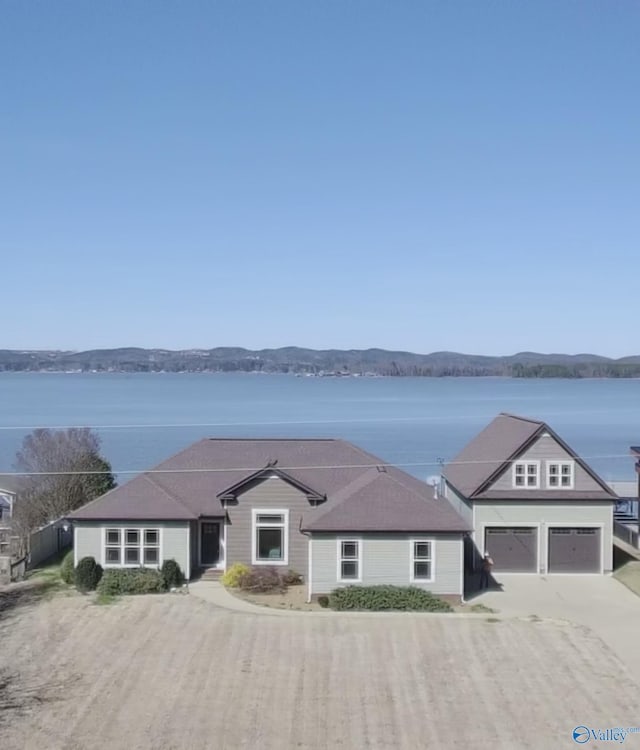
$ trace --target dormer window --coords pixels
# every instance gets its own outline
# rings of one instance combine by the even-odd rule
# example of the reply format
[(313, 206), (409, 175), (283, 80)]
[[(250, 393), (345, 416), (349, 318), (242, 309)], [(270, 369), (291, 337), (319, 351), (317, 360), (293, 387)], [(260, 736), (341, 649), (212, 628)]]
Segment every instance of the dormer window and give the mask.
[(572, 489), (574, 485), (574, 461), (563, 461), (561, 462), (547, 462), (547, 484), (548, 488)]
[(539, 462), (535, 461), (520, 461), (514, 463), (513, 470), (513, 486), (516, 488), (539, 488)]

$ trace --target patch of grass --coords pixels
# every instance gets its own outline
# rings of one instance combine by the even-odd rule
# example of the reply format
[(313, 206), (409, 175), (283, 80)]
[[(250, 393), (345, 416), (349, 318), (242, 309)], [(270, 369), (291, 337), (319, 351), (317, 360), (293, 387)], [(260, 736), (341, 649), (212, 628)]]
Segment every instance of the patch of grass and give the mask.
[(640, 596), (640, 561), (632, 560), (623, 565), (613, 573), (613, 577), (615, 578), (629, 589), (635, 594)]
[(118, 597), (114, 595), (106, 593), (98, 593), (94, 599), (94, 604), (101, 606), (105, 606), (113, 604), (118, 601)]
[(496, 610), (481, 603), (470, 605), (468, 611), (475, 613), (484, 613), (491, 614), (496, 613)]
[(495, 623), (500, 622), (499, 618), (491, 617), (487, 618), (486, 617), (486, 622), (491, 623)]

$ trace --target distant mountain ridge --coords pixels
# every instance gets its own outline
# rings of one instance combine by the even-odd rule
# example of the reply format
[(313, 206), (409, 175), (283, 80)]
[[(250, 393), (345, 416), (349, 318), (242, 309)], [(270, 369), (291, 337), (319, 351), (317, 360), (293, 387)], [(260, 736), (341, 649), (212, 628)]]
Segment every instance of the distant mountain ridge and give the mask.
[(501, 357), (442, 351), (424, 354), (375, 348), (362, 350), (319, 350), (296, 347), (254, 350), (237, 347), (220, 347), (209, 349), (168, 350), (167, 349), (122, 348), (81, 351), (43, 350), (0, 350), (0, 371), (21, 372), (254, 372), (325, 376), (366, 375), (442, 377), (456, 376), (562, 377), (567, 378), (602, 377), (640, 377), (640, 355), (614, 359), (587, 353), (571, 355), (524, 352)]

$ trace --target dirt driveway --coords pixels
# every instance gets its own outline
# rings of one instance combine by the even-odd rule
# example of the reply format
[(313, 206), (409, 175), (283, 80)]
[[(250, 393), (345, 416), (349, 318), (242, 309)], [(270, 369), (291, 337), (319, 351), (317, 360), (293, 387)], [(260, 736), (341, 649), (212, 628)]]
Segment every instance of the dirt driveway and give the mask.
[(587, 721), (608, 726), (635, 723), (640, 715), (636, 688), (613, 653), (598, 638), (584, 628), (561, 622), (404, 615), (373, 617), (278, 617), (228, 612), (187, 594), (131, 598), (110, 606), (98, 606), (75, 594), (15, 608), (0, 616), (0, 672), (14, 678), (13, 695), (23, 697), (23, 710), (11, 709), (0, 712), (0, 747), (4, 750), (97, 750), (160, 750), (338, 748), (357, 750), (364, 748), (572, 748), (571, 729)]

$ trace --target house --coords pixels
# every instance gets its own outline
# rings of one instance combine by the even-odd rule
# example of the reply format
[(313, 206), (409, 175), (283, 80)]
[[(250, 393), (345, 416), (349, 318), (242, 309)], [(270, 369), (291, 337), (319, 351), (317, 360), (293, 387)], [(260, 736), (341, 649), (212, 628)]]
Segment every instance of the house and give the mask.
[(0, 555), (10, 555), (13, 545), (12, 541), (11, 522), (12, 517), (17, 495), (19, 481), (17, 477), (10, 475), (0, 474)]
[(473, 568), (487, 550), (494, 561), (496, 573), (609, 573), (613, 565), (613, 509), (618, 496), (545, 422), (501, 413), (444, 468), (442, 489), (452, 506), (474, 530), (466, 543), (466, 563)]
[(412, 584), (454, 599), (463, 596), (463, 536), (471, 527), (434, 488), (345, 441), (333, 439), (204, 439), (68, 515), (74, 526), (75, 561), (91, 555), (104, 567), (158, 566), (166, 559), (176, 559), (189, 578), (202, 568), (224, 570), (236, 562), (292, 568), (305, 577), (309, 597), (349, 584)]

